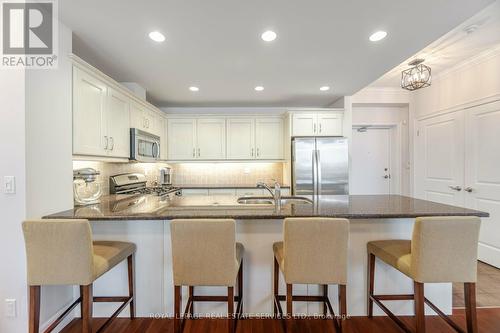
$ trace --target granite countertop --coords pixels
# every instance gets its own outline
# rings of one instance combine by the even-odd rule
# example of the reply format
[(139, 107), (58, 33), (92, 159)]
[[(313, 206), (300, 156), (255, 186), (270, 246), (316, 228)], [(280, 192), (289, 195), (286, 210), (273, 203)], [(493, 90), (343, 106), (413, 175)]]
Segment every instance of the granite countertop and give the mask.
[[(257, 188), (255, 184), (186, 184), (182, 185), (176, 184), (174, 186), (184, 189), (206, 189), (204, 188), (213, 189), (219, 189), (217, 188), (224, 189), (240, 189)], [(290, 188), (290, 185), (281, 185), (281, 188)], [(271, 187), (274, 188), (274, 184), (267, 184)]]
[(313, 200), (313, 204), (294, 204), (284, 205), (280, 210), (276, 210), (274, 206), (237, 204), (237, 196), (208, 196), (202, 195), (173, 197), (168, 199), (152, 195), (138, 195), (134, 196), (126, 195), (111, 195), (102, 198), (101, 204), (80, 207), (46, 216), (43, 218), (74, 219), (79, 218), (93, 220), (168, 220), (176, 218), (223, 218), (246, 219), (282, 219), (288, 217), (336, 217), (354, 219), (403, 218), (413, 218), (421, 216), (471, 216), (488, 217), (489, 213), (396, 195), (305, 196)]

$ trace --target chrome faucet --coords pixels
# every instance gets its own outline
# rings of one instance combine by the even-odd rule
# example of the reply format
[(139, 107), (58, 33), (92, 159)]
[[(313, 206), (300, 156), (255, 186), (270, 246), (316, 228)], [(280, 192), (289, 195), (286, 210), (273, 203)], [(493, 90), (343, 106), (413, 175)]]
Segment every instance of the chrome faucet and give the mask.
[(273, 179), (274, 183), (274, 193), (273, 190), (264, 182), (257, 182), (256, 186), (259, 188), (263, 188), (267, 190), (270, 193), (274, 200), (275, 204), (275, 205), (279, 210), (281, 207), (281, 187), (278, 181), (277, 181)]

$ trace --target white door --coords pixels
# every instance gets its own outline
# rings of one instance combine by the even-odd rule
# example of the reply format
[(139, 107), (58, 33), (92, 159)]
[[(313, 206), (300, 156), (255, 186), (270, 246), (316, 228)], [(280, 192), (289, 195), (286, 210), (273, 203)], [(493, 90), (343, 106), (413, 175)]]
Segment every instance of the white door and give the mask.
[(106, 115), (109, 141), (108, 150), (108, 155), (115, 157), (122, 157), (126, 158), (130, 157), (130, 123), (129, 98), (123, 94), (122, 94), (110, 88), (108, 90), (108, 101)]
[(334, 113), (323, 113), (317, 115), (317, 136), (343, 136), (343, 118), (342, 114)]
[(351, 194), (391, 194), (391, 180), (390, 176), (391, 158), (391, 128), (374, 128), (361, 131), (354, 127), (352, 135), (351, 165), (350, 190)]
[(191, 160), (196, 159), (197, 154), (196, 153), (196, 120), (194, 119), (188, 118), (186, 119), (169, 119), (167, 122), (167, 144), (168, 146), (167, 151), (169, 160)]
[(283, 118), (256, 118), (256, 159), (283, 159), (283, 139), (284, 141), (283, 132)]
[(91, 155), (100, 156), (106, 155), (106, 144), (108, 140), (106, 132), (105, 116), (105, 112), (107, 96), (107, 87), (103, 82), (79, 69), (75, 67), (73, 69), (73, 154)]
[(463, 184), (464, 166), (464, 132), (463, 111), (453, 113), (422, 120), (419, 123), (417, 135), (417, 155), (415, 159), (416, 169), (418, 173), (416, 179), (416, 192), (418, 197), (424, 199), (436, 202), (460, 206), (464, 206), (464, 200), (462, 188)]
[(227, 159), (255, 159), (255, 120), (252, 118), (227, 118)]
[(316, 122), (317, 118), (315, 113), (304, 113), (302, 114), (294, 114), (292, 117), (292, 136), (312, 136), (316, 135)]
[(466, 111), (466, 120), (465, 173), (464, 192), (466, 207), (488, 212), (491, 217), (482, 219), (479, 248), (479, 259), (500, 268), (500, 149), (499, 145), (500, 131), (500, 101), (475, 107)]
[(201, 118), (197, 120), (197, 150), (196, 154), (198, 159), (224, 159), (226, 155), (226, 136), (225, 119), (211, 118), (207, 118), (205, 119)]

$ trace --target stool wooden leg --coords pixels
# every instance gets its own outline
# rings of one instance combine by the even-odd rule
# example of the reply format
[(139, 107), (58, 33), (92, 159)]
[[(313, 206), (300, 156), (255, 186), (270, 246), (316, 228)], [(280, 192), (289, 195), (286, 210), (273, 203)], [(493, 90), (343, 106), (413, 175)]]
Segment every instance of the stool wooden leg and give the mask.
[[(321, 286), (323, 287), (323, 297), (327, 298), (328, 296), (328, 285), (324, 284), (326, 285)], [(323, 302), (323, 315), (326, 317), (328, 313), (328, 309), (327, 304), (326, 302)]]
[(191, 302), (191, 304), (189, 308), (189, 313), (190, 319), (193, 319), (194, 317), (194, 301), (193, 303), (192, 298), (194, 295), (194, 286), (190, 286), (188, 287), (189, 293), (189, 297), (188, 302)]
[(181, 293), (181, 286), (174, 286), (174, 333), (180, 333), (180, 327), (181, 321), (180, 323), (181, 309), (182, 296)]
[(239, 268), (237, 280), (238, 282), (238, 286), (239, 306), (240, 308), (238, 310), (238, 319), (241, 314), (242, 314), (243, 308), (243, 259), (242, 261)]
[(339, 291), (338, 290), (339, 296), (339, 311), (340, 315), (344, 320), (347, 315), (347, 300), (346, 289), (346, 285), (338, 285)]
[(30, 286), (29, 289), (29, 333), (39, 333), (40, 308), (40, 293), (41, 286)]
[(227, 297), (228, 313), (228, 333), (233, 333), (234, 329), (234, 287), (228, 287)]
[(374, 293), (374, 288), (375, 266), (375, 259), (376, 259), (375, 255), (374, 255), (370, 253), (368, 255), (368, 272), (367, 276), (368, 284), (368, 296), (367, 298), (368, 302), (367, 307), (368, 305), (367, 313), (368, 311), (368, 317), (372, 319), (373, 313), (373, 302), (371, 298), (371, 297)]
[(293, 285), (291, 284), (286, 284), (286, 306), (287, 310), (286, 315), (287, 322), (289, 323), (288, 327), (287, 332), (292, 332), (293, 325)]
[(273, 284), (273, 291), (274, 297), (273, 302), (274, 308), (273, 306), (274, 312), (273, 310), (274, 318), (277, 318), (278, 312), (277, 304), (276, 304), (279, 291), (279, 264), (275, 256), (274, 258), (274, 268), (273, 279), (274, 283)]
[(82, 322), (82, 333), (92, 333), (92, 320), (93, 314), (92, 316), (93, 308), (93, 284), (88, 284), (90, 285), (81, 286), (81, 294), (82, 300), (81, 304)]
[(414, 304), (415, 308), (416, 328), (416, 333), (425, 333), (426, 330), (425, 325), (425, 305), (424, 288), (424, 284), (414, 281)]
[(128, 279), (129, 297), (131, 297), (131, 300), (129, 305), (130, 313), (130, 318), (133, 319), (135, 318), (135, 312), (134, 291), (134, 271), (135, 271), (133, 255), (131, 255), (127, 258), (128, 274)]
[(475, 283), (464, 283), (464, 291), (466, 311), (467, 329), (467, 333), (477, 333), (478, 331), (477, 323), (476, 302), (476, 288)]

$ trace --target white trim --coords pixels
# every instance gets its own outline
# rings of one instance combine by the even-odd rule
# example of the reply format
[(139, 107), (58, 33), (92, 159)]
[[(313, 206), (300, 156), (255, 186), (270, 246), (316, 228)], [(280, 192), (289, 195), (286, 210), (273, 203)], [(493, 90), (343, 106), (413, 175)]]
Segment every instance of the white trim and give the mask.
[(462, 110), (468, 109), (485, 104), (488, 104), (493, 102), (500, 101), (500, 93), (492, 95), (460, 104), (457, 104), (453, 106), (441, 109), (437, 111), (427, 115), (423, 115), (415, 119), (418, 121), (429, 119), (434, 117), (443, 115), (456, 112)]
[(478, 259), (490, 265), (500, 268), (500, 251), (499, 249), (483, 243), (479, 242), (478, 249)]

